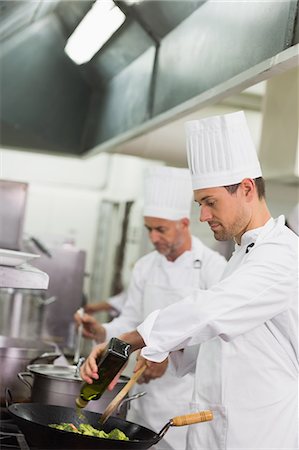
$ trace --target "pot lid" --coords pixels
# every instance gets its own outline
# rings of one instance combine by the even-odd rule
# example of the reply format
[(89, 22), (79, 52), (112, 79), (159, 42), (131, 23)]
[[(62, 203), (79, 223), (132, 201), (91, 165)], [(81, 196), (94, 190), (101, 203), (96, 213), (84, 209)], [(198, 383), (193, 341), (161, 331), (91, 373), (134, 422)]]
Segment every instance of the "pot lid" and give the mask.
[[(33, 364), (27, 366), (27, 370), (34, 374), (37, 374), (48, 378), (55, 379), (71, 381), (82, 381), (82, 378), (78, 375), (76, 375), (76, 371), (77, 367), (75, 366), (62, 366), (50, 364)], [(128, 377), (121, 375), (117, 383), (125, 384), (129, 379)]]
[(68, 380), (83, 381), (79, 375), (76, 375), (76, 366), (62, 366), (50, 364), (33, 364), (27, 366), (27, 370), (34, 374), (42, 375), (49, 378), (53, 378), (63, 380)]

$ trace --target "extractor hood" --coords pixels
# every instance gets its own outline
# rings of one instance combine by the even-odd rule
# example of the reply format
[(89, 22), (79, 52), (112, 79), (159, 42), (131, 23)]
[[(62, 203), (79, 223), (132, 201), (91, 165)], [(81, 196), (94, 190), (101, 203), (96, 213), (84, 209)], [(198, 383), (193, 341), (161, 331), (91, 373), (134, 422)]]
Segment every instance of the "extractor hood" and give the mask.
[[(66, 40), (84, 13), (92, 5), (93, 1), (59, 1), (54, 3), (55, 8), (35, 10), (32, 20), (14, 27), (14, 32), (9, 34), (10, 22), (15, 15), (15, 4), (21, 9), (33, 5), (31, 1), (7, 2), (12, 13), (1, 17), (0, 24), (4, 21), (6, 33), (2, 33), (1, 74), (1, 132), (2, 146), (8, 148), (27, 149), (64, 155), (83, 156), (90, 155), (94, 152), (115, 152), (116, 146), (142, 134), (147, 127), (156, 129), (179, 114), (186, 114), (187, 108), (216, 103), (218, 95), (224, 96), (241, 87), (240, 76), (253, 84), (271, 77), (269, 67), (275, 67), (277, 61), (282, 59), (285, 52), (296, 48), (298, 41), (298, 2), (293, 0), (258, 2), (224, 0), (220, 2), (183, 0), (185, 2), (159, 0), (133, 3), (124, 1), (115, 1), (125, 11), (127, 18), (120, 29), (89, 63), (77, 66), (63, 53)], [(249, 74), (254, 67), (260, 79)]]

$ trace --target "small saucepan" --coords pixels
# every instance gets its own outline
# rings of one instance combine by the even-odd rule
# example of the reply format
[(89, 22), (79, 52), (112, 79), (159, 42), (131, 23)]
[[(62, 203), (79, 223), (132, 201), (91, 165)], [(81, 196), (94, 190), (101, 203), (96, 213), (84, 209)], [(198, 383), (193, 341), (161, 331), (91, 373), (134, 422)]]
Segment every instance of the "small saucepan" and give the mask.
[[(84, 418), (78, 416), (76, 409), (72, 408), (53, 405), (45, 405), (34, 403), (23, 404), (17, 403), (8, 406), (8, 410), (23, 433), (29, 445), (40, 450), (46, 449), (75, 450), (73, 449), (85, 450), (93, 449), (108, 450), (138, 450), (147, 449), (151, 447), (161, 440), (170, 426), (180, 426), (212, 420), (213, 416), (212, 411), (203, 411), (185, 416), (182, 416), (171, 419), (161, 430), (158, 434), (151, 430), (137, 424), (118, 418), (111, 416), (102, 428), (99, 424), (101, 414), (88, 411), (84, 411)], [(93, 437), (75, 433), (60, 430), (47, 426), (50, 424), (58, 424), (63, 422), (72, 423), (77, 426), (81, 423), (87, 423), (98, 429), (102, 429), (107, 433), (116, 428), (120, 429), (129, 437), (128, 441), (117, 440)]]

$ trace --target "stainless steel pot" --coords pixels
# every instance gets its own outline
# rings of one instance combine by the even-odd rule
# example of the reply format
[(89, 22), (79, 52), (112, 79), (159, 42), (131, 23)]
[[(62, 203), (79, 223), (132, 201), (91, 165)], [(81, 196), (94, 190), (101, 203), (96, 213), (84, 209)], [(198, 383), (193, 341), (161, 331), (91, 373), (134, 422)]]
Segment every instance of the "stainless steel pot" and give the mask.
[(34, 340), (28, 340), (15, 338), (11, 338), (4, 336), (0, 336), (0, 377), (1, 381), (0, 386), (0, 399), (1, 405), (5, 405), (5, 390), (7, 387), (12, 391), (14, 401), (18, 402), (22, 402), (30, 400), (28, 393), (28, 389), (18, 380), (18, 372), (26, 370), (27, 365), (38, 360), (45, 362), (53, 362), (60, 354), (55, 351), (55, 346), (44, 342), (38, 342)]
[(45, 298), (45, 293), (41, 291), (12, 289), (1, 289), (0, 294), (0, 334), (11, 337), (28, 339), (39, 339), (41, 335), (44, 320), (45, 308), (57, 299), (55, 297)]
[[(80, 393), (82, 383), (82, 379), (77, 375), (75, 366), (60, 366), (40, 364), (36, 364), (27, 366), (27, 372), (21, 372), (17, 375), (21, 381), (28, 386), (31, 392), (31, 401), (44, 404), (49, 404), (63, 406), (75, 407), (75, 401)], [(125, 376), (121, 376), (113, 390), (111, 391), (106, 390), (99, 400), (94, 400), (89, 402), (85, 409), (94, 412), (103, 412), (108, 405), (121, 389), (122, 389), (129, 379)], [(120, 408), (116, 411), (114, 415), (125, 419), (130, 399), (131, 400), (145, 394), (143, 392), (133, 397), (126, 397)]]

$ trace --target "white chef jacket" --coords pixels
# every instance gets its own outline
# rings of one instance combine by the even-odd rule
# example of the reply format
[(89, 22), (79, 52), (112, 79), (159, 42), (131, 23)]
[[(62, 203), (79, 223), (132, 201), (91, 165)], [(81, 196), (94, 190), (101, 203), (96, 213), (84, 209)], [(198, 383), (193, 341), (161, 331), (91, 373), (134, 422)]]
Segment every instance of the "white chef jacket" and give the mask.
[(271, 219), (262, 227), (246, 232), (242, 237), (240, 246), (236, 245), (235, 251), (224, 272), (222, 281), (207, 291), (198, 291), (174, 305), (153, 313), (137, 328), (147, 345), (142, 352), (144, 356), (153, 361), (162, 361), (172, 351), (201, 343), (197, 359), (195, 386), (191, 407), (192, 411), (211, 409), (214, 413), (214, 421), (188, 426), (187, 450), (248, 449), (298, 449), (298, 237), (284, 225), (284, 217), (280, 216), (277, 220)]
[(127, 295), (126, 289), (120, 292), (120, 293), (109, 298), (107, 301), (111, 306), (111, 307), (115, 309), (118, 314), (121, 313), (121, 312), (124, 307), (126, 301)]
[[(106, 330), (108, 339), (136, 328), (150, 313), (158, 308), (165, 307), (174, 303), (189, 295), (197, 288), (207, 289), (220, 280), (227, 263), (224, 257), (202, 244), (199, 239), (192, 237), (192, 247), (190, 251), (186, 251), (173, 262), (169, 261), (162, 255), (155, 251), (141, 258), (134, 267), (125, 305), (120, 316), (104, 326)], [(174, 416), (187, 413), (192, 396), (194, 376), (189, 374), (180, 379), (168, 369), (166, 373), (160, 378), (136, 388), (131, 393), (142, 390), (148, 392), (145, 396), (131, 403), (127, 419), (140, 424), (157, 432)], [(154, 448), (173, 449), (181, 450), (185, 448), (185, 443), (187, 427), (168, 430), (165, 438)]]

